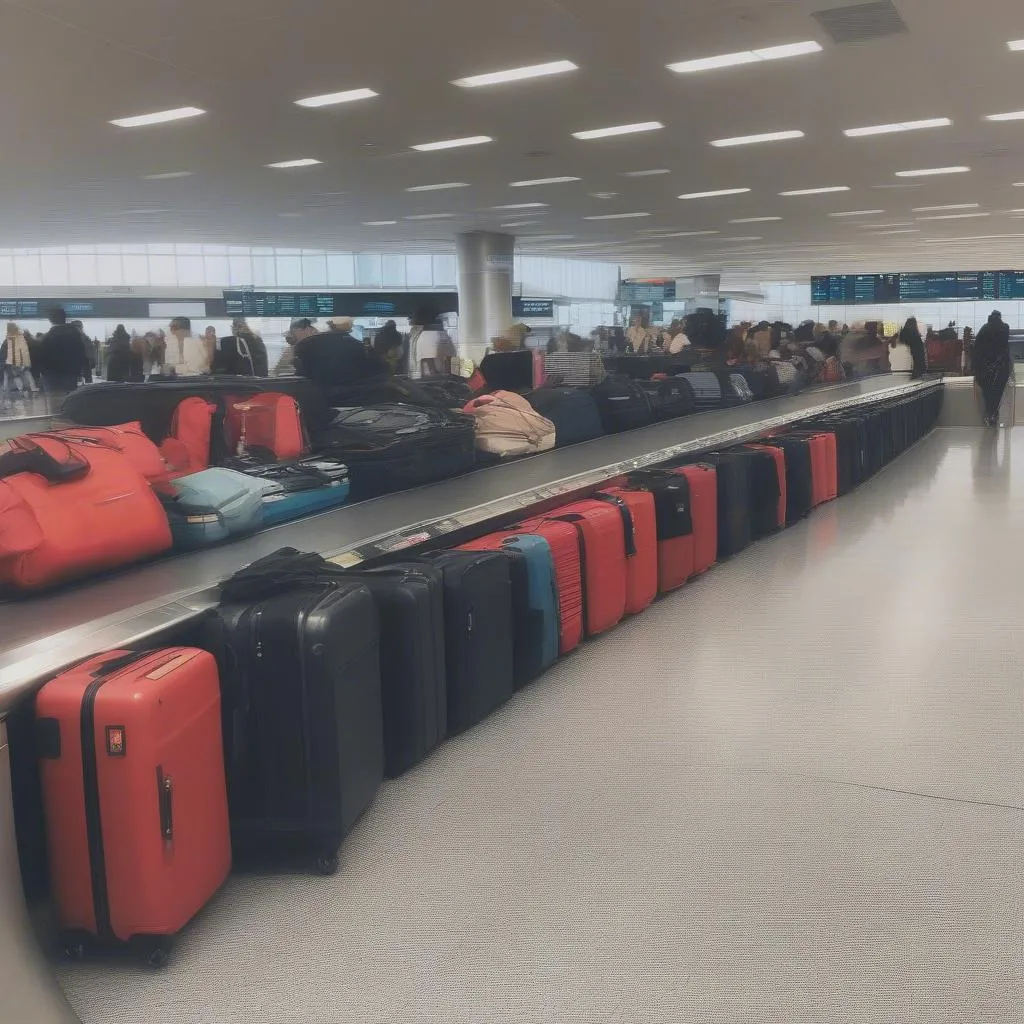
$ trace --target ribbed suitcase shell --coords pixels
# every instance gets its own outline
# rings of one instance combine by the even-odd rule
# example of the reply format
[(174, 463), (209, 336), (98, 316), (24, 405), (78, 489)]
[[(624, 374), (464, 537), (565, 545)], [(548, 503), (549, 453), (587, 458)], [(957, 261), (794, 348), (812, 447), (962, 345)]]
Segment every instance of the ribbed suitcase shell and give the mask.
[(618, 487), (604, 488), (601, 493), (623, 501), (628, 507), (632, 523), (632, 551), (627, 550), (627, 573), (626, 614), (637, 614), (649, 606), (656, 598), (658, 591), (658, 555), (657, 524), (654, 499), (650, 493)]
[(582, 640), (584, 632), (584, 593), (578, 535), (576, 529), (570, 524), (541, 517), (528, 520), (511, 528), (517, 534), (534, 534), (546, 540), (550, 546), (553, 557), (557, 590), (559, 623), (559, 653), (565, 655), (577, 647)]
[(694, 574), (704, 573), (717, 561), (718, 539), (718, 499), (717, 474), (714, 466), (688, 465), (671, 470), (686, 477), (689, 483), (695, 543)]
[(695, 404), (698, 411), (705, 411), (722, 408), (724, 401), (720, 380), (714, 373), (705, 371), (696, 371), (678, 375), (688, 382), (693, 392)]
[(71, 937), (81, 932), (105, 943), (152, 937), (170, 937), (179, 932), (212, 896), (226, 878), (231, 865), (218, 676), (215, 661), (209, 653), (191, 648), (170, 648), (138, 654), (113, 650), (74, 667), (41, 688), (35, 703), (53, 892), (60, 928)]
[[(667, 471), (649, 470), (630, 475), (630, 487), (650, 492), (654, 499), (658, 541), (658, 589), (662, 594), (683, 586), (694, 573), (695, 543), (689, 481), (685, 476)], [(682, 533), (677, 525), (680, 518), (688, 521), (687, 529)]]
[(624, 529), (620, 511), (603, 502), (587, 499), (556, 509), (548, 518), (569, 522), (577, 531), (584, 590), (585, 629), (588, 635), (595, 635), (610, 629), (621, 620), (626, 611), (627, 568)]
[(781, 529), (786, 526), (787, 512), (787, 486), (785, 453), (780, 449), (772, 446), (755, 443), (743, 446), (751, 450), (763, 452), (771, 456), (775, 462), (779, 488), (779, 494), (777, 518), (777, 528)]

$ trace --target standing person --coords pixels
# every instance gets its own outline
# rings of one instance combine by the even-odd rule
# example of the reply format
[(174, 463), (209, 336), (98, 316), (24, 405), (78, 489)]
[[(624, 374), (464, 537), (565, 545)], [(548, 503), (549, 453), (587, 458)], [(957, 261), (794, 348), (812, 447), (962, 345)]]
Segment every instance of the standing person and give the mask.
[(7, 326), (6, 339), (3, 346), (3, 362), (4, 386), (25, 393), (32, 393), (31, 365), (31, 355), (28, 343), (24, 334), (16, 323), (10, 322)]
[(293, 361), (296, 373), (314, 381), (323, 389), (357, 384), (385, 374), (387, 369), (365, 346), (350, 333), (353, 325), (352, 317), (337, 317), (328, 321), (329, 330), (317, 334), (315, 330), (295, 344)]
[(899, 341), (909, 349), (912, 359), (911, 379), (919, 379), (925, 374), (927, 366), (924, 343), (915, 317), (909, 317), (899, 335)]
[(164, 374), (172, 371), (177, 377), (204, 375), (211, 371), (212, 355), (203, 339), (192, 336), (190, 319), (186, 317), (176, 317), (170, 322), (169, 331), (171, 338), (166, 345), (166, 352), (162, 361)]
[(128, 382), (142, 382), (145, 378), (144, 362), (141, 352), (142, 345), (135, 342), (141, 339), (132, 339), (122, 327), (120, 334), (117, 330), (112, 337), (106, 367), (106, 377), (107, 381)]
[(440, 316), (434, 308), (425, 305), (411, 319), (413, 327), (409, 340), (409, 365), (410, 375), (414, 378), (448, 375), (451, 371), (451, 363), (456, 354), (454, 344), (440, 321)]
[(373, 352), (381, 360), (387, 364), (392, 374), (397, 373), (404, 356), (404, 340), (394, 320), (388, 320), (385, 324), (375, 335), (373, 341)]
[(92, 377), (89, 355), (86, 347), (84, 334), (77, 328), (68, 323), (65, 309), (56, 306), (49, 315), (51, 328), (39, 343), (37, 358), (44, 388), (53, 406), (77, 387), (80, 379), (91, 383)]
[(1009, 327), (1003, 322), (1000, 311), (992, 311), (986, 324), (980, 329), (975, 340), (972, 353), (975, 381), (982, 393), (984, 408), (984, 424), (990, 427), (998, 426), (999, 406), (1011, 372), (1011, 362), (1009, 348)]
[(265, 343), (260, 335), (252, 330), (244, 318), (236, 318), (232, 323), (233, 336), (240, 341), (239, 349), (248, 349), (248, 357), (251, 362), (253, 370), (252, 376), (264, 378), (269, 374), (268, 355)]
[(273, 371), (275, 376), (294, 376), (296, 372), (294, 361), (296, 345), (300, 342), (319, 333), (312, 320), (305, 318), (300, 318), (292, 321), (288, 330), (284, 336), (286, 347)]

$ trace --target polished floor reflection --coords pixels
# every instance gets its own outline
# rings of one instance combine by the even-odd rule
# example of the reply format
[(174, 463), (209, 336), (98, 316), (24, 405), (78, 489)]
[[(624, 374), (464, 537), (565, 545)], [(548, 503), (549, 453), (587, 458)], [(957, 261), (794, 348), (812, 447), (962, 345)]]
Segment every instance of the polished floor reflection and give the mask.
[(237, 877), (181, 941), (169, 969), (157, 974), (122, 964), (62, 965), (61, 980), (84, 1021), (135, 1024), (339, 1024), (343, 1022), (779, 1022), (1012, 1022), (1024, 1020), (1024, 431), (940, 430), (873, 481), (790, 531), (759, 544), (566, 660), (482, 726), (447, 745), (409, 776), (387, 785), (343, 849), (343, 870), (333, 879)]

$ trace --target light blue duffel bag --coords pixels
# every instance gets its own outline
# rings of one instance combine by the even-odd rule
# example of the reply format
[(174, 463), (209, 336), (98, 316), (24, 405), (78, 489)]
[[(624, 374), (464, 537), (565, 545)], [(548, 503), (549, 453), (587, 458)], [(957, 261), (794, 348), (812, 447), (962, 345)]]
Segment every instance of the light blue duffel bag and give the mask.
[(263, 500), (267, 482), (230, 469), (212, 468), (173, 480), (174, 495), (162, 498), (169, 519), (175, 546), (178, 550), (195, 550), (258, 530), (264, 525)]

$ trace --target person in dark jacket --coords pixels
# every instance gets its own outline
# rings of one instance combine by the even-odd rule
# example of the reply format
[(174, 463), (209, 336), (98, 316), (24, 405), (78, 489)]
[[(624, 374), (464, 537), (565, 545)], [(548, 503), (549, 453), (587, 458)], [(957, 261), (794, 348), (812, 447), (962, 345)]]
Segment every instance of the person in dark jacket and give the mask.
[(982, 393), (984, 408), (984, 420), (986, 427), (998, 426), (999, 406), (1011, 372), (1011, 361), (1009, 347), (1009, 327), (1003, 322), (1000, 311), (993, 311), (985, 324), (978, 333), (973, 345), (972, 358), (975, 381)]
[(925, 348), (916, 318), (911, 317), (906, 322), (899, 335), (900, 342), (909, 348), (913, 362), (912, 364), (911, 379), (918, 379), (924, 376), (927, 366)]
[(240, 351), (248, 351), (253, 370), (252, 376), (263, 378), (269, 377), (269, 361), (266, 346), (261, 336), (252, 330), (244, 318), (238, 318), (233, 321), (232, 328), (234, 337), (242, 342), (237, 346)]
[(125, 382), (143, 382), (145, 378), (144, 361), (140, 351), (141, 345), (133, 345), (132, 339), (122, 327), (121, 333), (115, 332), (112, 337), (106, 364), (106, 377), (108, 381)]
[(399, 368), (402, 364), (405, 353), (405, 346), (403, 336), (398, 330), (395, 320), (388, 320), (385, 324), (375, 335), (373, 341), (373, 352), (377, 358), (387, 363), (392, 373), (400, 372)]
[(297, 343), (294, 350), (294, 364), (296, 373), (314, 381), (323, 389), (353, 385), (386, 375), (388, 371), (387, 364), (372, 353), (350, 333), (352, 325), (352, 318), (336, 318), (329, 322), (330, 329), (305, 338)]
[(76, 388), (80, 380), (92, 382), (91, 363), (83, 332), (68, 322), (65, 310), (57, 306), (50, 314), (51, 328), (39, 343), (37, 358), (44, 388), (52, 400), (56, 401)]

